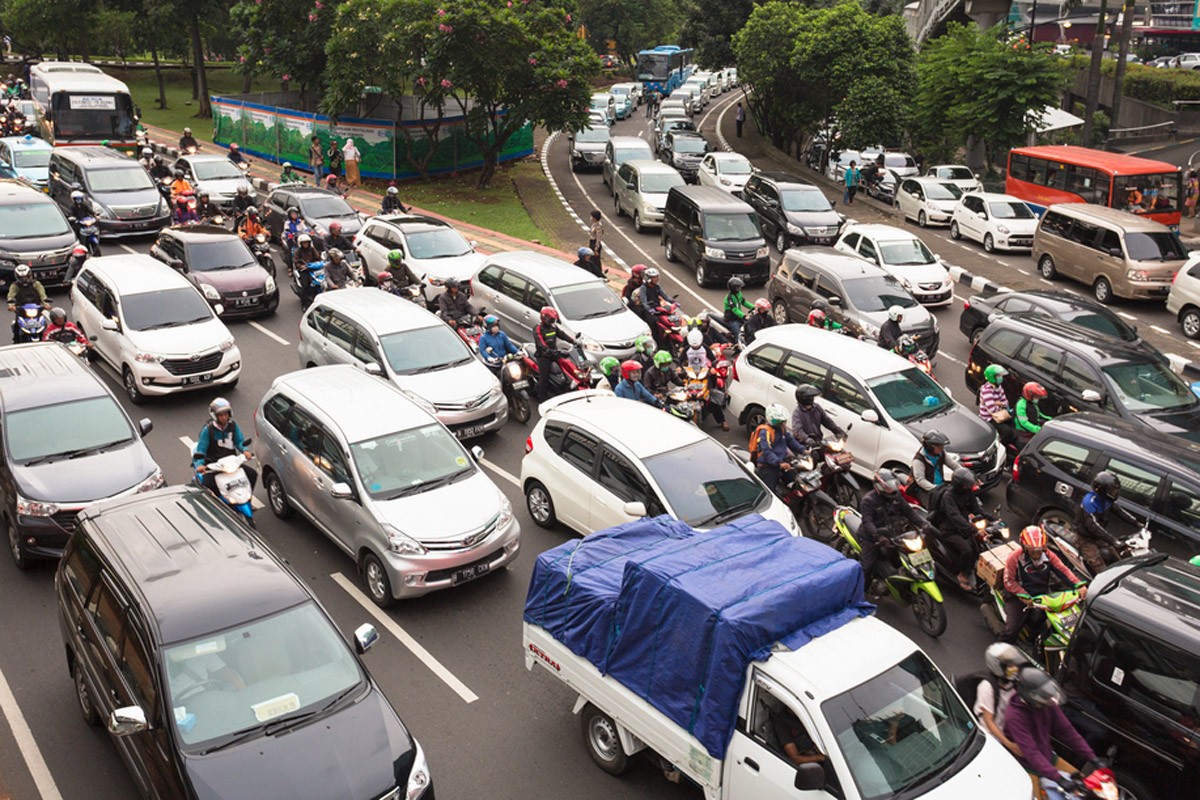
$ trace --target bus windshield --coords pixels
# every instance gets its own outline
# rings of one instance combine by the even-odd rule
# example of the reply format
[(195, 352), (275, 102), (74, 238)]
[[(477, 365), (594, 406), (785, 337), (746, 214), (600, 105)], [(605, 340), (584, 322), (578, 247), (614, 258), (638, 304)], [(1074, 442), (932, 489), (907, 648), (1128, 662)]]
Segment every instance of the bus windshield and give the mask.
[(640, 81), (649, 81), (662, 80), (667, 78), (669, 58), (668, 53), (641, 53), (638, 58), (636, 79)]
[(74, 94), (60, 91), (51, 98), (51, 117), (56, 138), (64, 140), (102, 140), (111, 138), (120, 140), (133, 139), (136, 123), (131, 98), (126, 94)]
[(1180, 172), (1161, 174), (1133, 175), (1117, 176), (1114, 180), (1113, 206), (1135, 213), (1179, 211), (1180, 181)]

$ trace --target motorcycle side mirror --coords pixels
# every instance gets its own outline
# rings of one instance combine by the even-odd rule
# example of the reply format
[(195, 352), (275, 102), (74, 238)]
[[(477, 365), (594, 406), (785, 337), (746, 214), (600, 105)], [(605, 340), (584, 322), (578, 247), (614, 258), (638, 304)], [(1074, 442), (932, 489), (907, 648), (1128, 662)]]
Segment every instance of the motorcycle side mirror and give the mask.
[(354, 630), (355, 649), (361, 655), (366, 653), (377, 642), (380, 637), (376, 628), (369, 623), (365, 623)]
[(374, 362), (369, 362), (364, 366), (364, 370), (369, 374), (378, 377), (383, 377), (383, 371), (380, 365)]
[(147, 435), (153, 430), (153, 422), (148, 418), (144, 418), (139, 421), (139, 429), (141, 436), (145, 437)]
[(470, 451), (472, 455), (477, 462), (482, 462), (484, 458), (485, 454), (484, 449), (476, 445), (472, 447)]
[(623, 513), (628, 516), (634, 518), (642, 518), (647, 516), (647, 510), (645, 504), (641, 502), (636, 501), (634, 502), (626, 502), (623, 506)]
[(330, 493), (332, 498), (337, 499), (351, 499), (354, 495), (353, 491), (349, 484), (342, 482), (337, 482), (331, 485)]
[(101, 329), (108, 331), (119, 331), (120, 327), (118, 321), (114, 318), (107, 318), (101, 321)]
[(1100, 403), (1102, 400), (1102, 395), (1094, 389), (1087, 389), (1082, 392), (1082, 401), (1090, 403)]
[(248, 437), (243, 440), (243, 445), (246, 449), (247, 448), (252, 444), (253, 440), (251, 437)]
[(98, 337), (96, 336), (90, 336), (88, 338), (90, 342), (94, 342), (98, 341)]
[(868, 409), (861, 412), (860, 417), (862, 421), (873, 424), (878, 424), (880, 420), (878, 413), (872, 409)]

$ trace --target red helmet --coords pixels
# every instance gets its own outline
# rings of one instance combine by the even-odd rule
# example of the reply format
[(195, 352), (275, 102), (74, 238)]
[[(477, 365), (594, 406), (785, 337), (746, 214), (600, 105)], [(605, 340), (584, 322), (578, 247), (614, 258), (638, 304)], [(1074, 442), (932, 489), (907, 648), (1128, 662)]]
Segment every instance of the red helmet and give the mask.
[(382, 284), (386, 282), (394, 280), (394, 279), (391, 273), (387, 271), (379, 272), (376, 278), (378, 283)]
[(1025, 400), (1032, 401), (1039, 399), (1043, 399), (1047, 397), (1047, 392), (1038, 382), (1027, 382), (1022, 389), (1022, 395)]
[(824, 327), (826, 320), (826, 316), (825, 312), (819, 309), (816, 309), (811, 311), (808, 317), (808, 325), (816, 327)]
[(548, 306), (544, 306), (540, 311), (540, 317), (543, 322), (551, 322), (549, 321), (557, 322), (559, 319), (559, 314), (555, 308)]
[(340, 235), (343, 229), (340, 222), (332, 222), (329, 226), (329, 231), (331, 235)]
[(642, 277), (645, 272), (647, 268), (645, 264), (635, 264), (631, 269), (631, 276)]
[(621, 365), (621, 373), (623, 378), (627, 380), (633, 379), (634, 373), (640, 373), (643, 369), (641, 364), (637, 361), (633, 360), (626, 360)]
[(1029, 525), (1022, 530), (1020, 536), (1020, 544), (1025, 548), (1037, 550), (1044, 550), (1047, 542), (1046, 534), (1040, 526), (1036, 525)]
[(758, 298), (754, 304), (754, 310), (759, 313), (768, 313), (771, 309), (771, 304), (766, 298)]

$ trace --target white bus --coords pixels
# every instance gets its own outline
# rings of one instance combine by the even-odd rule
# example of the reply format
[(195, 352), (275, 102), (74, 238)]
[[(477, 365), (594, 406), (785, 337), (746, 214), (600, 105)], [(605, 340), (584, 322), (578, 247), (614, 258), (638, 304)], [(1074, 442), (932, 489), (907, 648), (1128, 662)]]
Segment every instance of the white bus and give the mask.
[(30, 72), (30, 91), (37, 109), (38, 125), (42, 136), (56, 146), (109, 143), (114, 148), (132, 150), (135, 146), (138, 115), (126, 85), (94, 66), (78, 62), (57, 62), (47, 61), (32, 66)]

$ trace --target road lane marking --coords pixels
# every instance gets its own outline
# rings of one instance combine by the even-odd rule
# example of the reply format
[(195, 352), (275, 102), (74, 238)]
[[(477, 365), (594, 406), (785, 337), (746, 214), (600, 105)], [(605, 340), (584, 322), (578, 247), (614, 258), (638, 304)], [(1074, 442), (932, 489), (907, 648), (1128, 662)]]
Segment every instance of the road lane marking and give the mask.
[(349, 580), (341, 572), (335, 572), (329, 576), (360, 605), (382, 626), (406, 647), (440, 679), (456, 693), (466, 703), (471, 704), (480, 698), (444, 666), (393, 619), (371, 601)]
[[(179, 439), (187, 448), (190, 454), (194, 453), (196, 445), (195, 441), (186, 436), (179, 437)], [(256, 497), (252, 495), (251, 500), (251, 506), (256, 511), (265, 508), (265, 505)]]
[(1188, 340), (1187, 343), (1189, 346), (1198, 349), (1200, 349), (1200, 343), (1195, 342), (1197, 341)]
[(937, 357), (941, 358), (942, 357), (953, 362), (962, 366), (965, 366), (965, 362), (948, 354), (943, 352), (939, 352)]
[(127, 252), (131, 254), (137, 255), (140, 253), (134, 249), (126, 244), (120, 242), (118, 246)]
[(256, 321), (249, 321), (247, 324), (283, 346), (290, 346), (290, 342), (271, 331)]
[(62, 800), (62, 796), (45, 761), (29, 726), (3, 673), (0, 671), (0, 712), (8, 721), (13, 737), (42, 800)]
[(1039, 278), (1040, 281), (1048, 285), (1053, 285), (1052, 281), (1045, 278)]
[(480, 460), (481, 465), (482, 464), (498, 476), (514, 486), (520, 488), (521, 484), (518, 478), (489, 460), (485, 458)]
[(1123, 311), (1116, 311), (1118, 315), (1130, 320), (1135, 320), (1139, 319), (1136, 316)]
[(1161, 327), (1157, 325), (1151, 324), (1149, 327), (1153, 330), (1161, 334), (1170, 335), (1171, 333), (1170, 331)]
[(1001, 266), (1008, 267), (1011, 265), (1009, 263), (999, 259), (994, 259), (995, 263)]
[(1026, 270), (1021, 268), (1017, 268), (1017, 271), (1022, 274), (1028, 276), (1032, 274), (1030, 272)]

